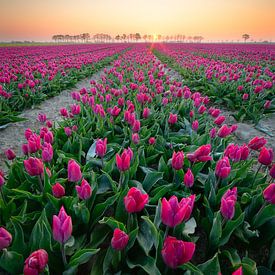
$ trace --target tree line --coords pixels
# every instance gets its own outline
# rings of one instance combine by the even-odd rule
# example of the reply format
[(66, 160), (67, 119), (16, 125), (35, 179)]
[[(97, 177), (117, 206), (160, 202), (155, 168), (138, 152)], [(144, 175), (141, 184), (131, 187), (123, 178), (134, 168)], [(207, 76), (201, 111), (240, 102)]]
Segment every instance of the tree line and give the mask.
[(77, 43), (81, 43), (79, 42), (86, 43), (92, 41), (99, 43), (116, 42), (114, 41), (121, 42), (136, 42), (141, 41), (148, 42), (152, 42), (156, 41), (161, 42), (201, 42), (204, 38), (201, 36), (186, 36), (181, 34), (173, 35), (147, 34), (141, 35), (140, 33), (122, 34), (118, 34), (113, 37), (111, 35), (102, 33), (91, 35), (88, 33), (82, 33), (84, 34), (73, 35), (65, 34), (67, 35), (59, 34), (53, 35), (52, 38), (55, 42), (72, 43), (72, 42)]

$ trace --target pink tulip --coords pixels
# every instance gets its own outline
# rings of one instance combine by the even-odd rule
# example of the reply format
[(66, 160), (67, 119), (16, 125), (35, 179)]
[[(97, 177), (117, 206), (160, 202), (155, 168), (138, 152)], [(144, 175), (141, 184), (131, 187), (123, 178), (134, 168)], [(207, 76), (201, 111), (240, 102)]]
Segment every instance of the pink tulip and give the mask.
[(44, 171), (44, 166), (42, 160), (37, 158), (30, 157), (28, 160), (25, 160), (23, 161), (25, 169), (26, 169), (27, 173), (31, 176), (35, 176), (42, 175)]
[(99, 157), (103, 158), (106, 153), (107, 149), (107, 138), (104, 138), (104, 140), (100, 139), (97, 140), (96, 145), (96, 153)]
[(4, 227), (0, 227), (0, 251), (4, 249), (5, 248), (9, 247), (12, 241), (12, 236)]
[(52, 192), (54, 197), (59, 198), (63, 197), (65, 194), (65, 188), (59, 183), (57, 183), (53, 185), (52, 188)]
[(132, 140), (134, 144), (138, 144), (139, 142), (139, 137), (138, 133), (133, 133), (132, 136)]
[(55, 240), (62, 244), (66, 243), (67, 240), (71, 237), (72, 231), (72, 221), (70, 216), (68, 216), (63, 206), (62, 206), (57, 217), (55, 214), (53, 217), (53, 229), (52, 227), (53, 232), (53, 236), (54, 240)]
[(49, 143), (45, 143), (42, 148), (42, 158), (43, 162), (51, 162), (51, 161), (53, 157), (53, 149), (51, 144)]
[(271, 166), (269, 173), (271, 178), (272, 177), (274, 180), (275, 176), (275, 164), (273, 164), (272, 167)]
[(133, 213), (142, 211), (145, 206), (148, 202), (149, 197), (148, 194), (142, 194), (140, 190), (138, 188), (132, 187), (124, 198), (124, 204), (127, 212), (129, 213)]
[(268, 187), (267, 186), (263, 192), (264, 199), (268, 202), (272, 204), (275, 204), (275, 183), (271, 183)]
[(25, 260), (24, 271), (24, 275), (37, 275), (43, 272), (48, 262), (48, 256), (47, 252), (43, 249), (38, 249), (40, 250), (35, 251)]
[(248, 146), (250, 149), (254, 150), (258, 150), (262, 148), (267, 142), (267, 140), (263, 137), (256, 137), (258, 136), (255, 137), (249, 141)]
[(149, 142), (150, 145), (154, 145), (156, 141), (154, 137), (150, 137), (148, 142)]
[(214, 121), (215, 124), (219, 126), (222, 125), (222, 124), (225, 120), (226, 119), (225, 116), (221, 116), (217, 117)]
[(243, 273), (242, 266), (240, 266), (237, 270), (232, 273), (232, 275), (243, 275)]
[(82, 175), (80, 167), (75, 160), (71, 159), (70, 161), (69, 159), (68, 166), (68, 181), (73, 182), (78, 182), (80, 179), (81, 181)]
[(192, 187), (194, 183), (194, 176), (190, 168), (188, 168), (188, 169), (184, 176), (184, 182), (185, 186), (190, 187)]
[(183, 222), (181, 221), (186, 221), (189, 219), (193, 209), (195, 199), (195, 195), (191, 195), (191, 196), (186, 198), (182, 198), (180, 202), (178, 202), (178, 200), (176, 196), (172, 196), (168, 201), (164, 197), (162, 200), (161, 216), (162, 222), (166, 225), (170, 227), (174, 227), (181, 223)]
[(235, 186), (232, 190), (228, 189), (222, 197), (221, 200), (221, 204), (220, 208), (221, 212), (222, 215), (225, 219), (230, 220), (234, 217), (235, 211), (235, 204), (237, 200), (237, 189)]
[(12, 149), (7, 149), (5, 152), (5, 154), (8, 160), (12, 160), (17, 157), (16, 156), (16, 155)]
[(217, 134), (220, 138), (224, 138), (231, 134), (231, 129), (232, 128), (228, 127), (225, 123), (219, 130)]
[(129, 236), (123, 231), (118, 228), (117, 227), (114, 231), (113, 236), (111, 240), (111, 244), (112, 248), (119, 251), (124, 249), (127, 245), (129, 240)]
[(91, 187), (88, 182), (84, 179), (83, 179), (80, 186), (76, 185), (78, 186), (75, 187), (78, 195), (80, 199), (85, 200), (89, 199), (91, 197), (92, 191)]
[(28, 142), (28, 152), (30, 153), (34, 153), (41, 149), (41, 143), (40, 136), (36, 135), (37, 134), (33, 134), (29, 137)]
[(143, 118), (147, 119), (149, 117), (150, 113), (150, 109), (148, 108), (144, 108), (143, 111), (143, 115), (142, 113)]
[(44, 138), (44, 142), (48, 143), (53, 144), (54, 138), (53, 137), (53, 133), (51, 131), (47, 131), (49, 132), (45, 133)]
[(209, 144), (199, 147), (194, 153), (191, 153), (187, 154), (187, 157), (189, 161), (194, 162), (205, 162), (213, 159), (211, 158), (213, 157), (209, 156), (209, 155), (211, 151), (211, 145)]
[(4, 184), (5, 180), (4, 177), (4, 173), (0, 168), (0, 189)]
[(175, 269), (179, 266), (190, 261), (192, 259), (195, 249), (195, 243), (189, 242), (185, 242), (181, 240), (177, 240), (175, 237), (167, 236), (165, 240), (164, 241), (163, 247), (161, 252), (163, 259), (167, 266), (168, 266), (173, 269)]
[(168, 123), (172, 125), (176, 123), (178, 118), (177, 115), (178, 114), (174, 114), (170, 113), (168, 121)]
[(125, 149), (121, 155), (121, 156), (118, 154), (116, 154), (116, 164), (119, 170), (123, 172), (128, 170), (130, 168), (130, 164), (132, 156), (132, 153), (129, 151)]
[(261, 150), (261, 151), (258, 158), (259, 163), (263, 164), (264, 165), (268, 166), (272, 163), (273, 159), (273, 150), (272, 148), (268, 148), (268, 149), (265, 147), (264, 146)]
[(219, 177), (223, 179), (227, 178), (229, 176), (231, 169), (230, 163), (228, 157), (225, 157), (221, 159), (217, 162), (215, 172), (215, 174)]
[(194, 120), (196, 121), (193, 121), (192, 125), (192, 129), (195, 131), (197, 131), (199, 126), (199, 124), (198, 120)]
[(178, 170), (182, 169), (184, 160), (184, 153), (181, 151), (177, 152), (173, 152), (172, 159), (172, 167), (173, 169)]

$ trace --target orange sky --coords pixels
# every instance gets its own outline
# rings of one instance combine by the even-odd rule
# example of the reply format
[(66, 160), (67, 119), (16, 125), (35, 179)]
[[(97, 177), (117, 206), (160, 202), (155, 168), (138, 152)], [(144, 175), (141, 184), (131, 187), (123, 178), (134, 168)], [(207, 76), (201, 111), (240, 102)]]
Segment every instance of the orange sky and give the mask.
[(262, 39), (275, 41), (275, 0), (0, 0), (0, 41), (6, 41), (14, 39), (23, 40), (50, 41), (53, 34), (76, 34), (86, 32), (93, 34), (100, 32), (108, 33), (112, 35), (126, 33), (168, 34), (202, 35), (207, 40), (239, 40), (243, 33), (249, 33), (254, 40)]

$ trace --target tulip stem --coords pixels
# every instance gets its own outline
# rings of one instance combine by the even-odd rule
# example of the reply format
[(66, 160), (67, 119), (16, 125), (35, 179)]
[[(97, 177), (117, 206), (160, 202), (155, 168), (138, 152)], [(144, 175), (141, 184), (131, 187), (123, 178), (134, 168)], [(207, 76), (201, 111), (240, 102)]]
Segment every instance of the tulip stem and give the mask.
[(265, 200), (263, 204), (255, 216), (253, 220), (254, 221), (256, 221), (257, 218), (261, 213), (267, 204), (267, 203)]
[(63, 242), (61, 245), (61, 249), (62, 259), (65, 267), (67, 264), (67, 262), (65, 252), (65, 246)]
[(119, 183), (118, 189), (120, 189), (122, 187), (123, 183), (123, 180), (124, 174), (121, 170), (120, 174)]
[(104, 164), (103, 157), (101, 157), (101, 161), (102, 169), (104, 168)]
[(41, 175), (39, 175), (38, 178), (39, 183), (40, 187), (42, 193), (44, 193), (44, 187), (42, 182)]
[(262, 166), (262, 165), (261, 163), (257, 170), (255, 174), (254, 178), (252, 182), (252, 186), (254, 186), (257, 176)]

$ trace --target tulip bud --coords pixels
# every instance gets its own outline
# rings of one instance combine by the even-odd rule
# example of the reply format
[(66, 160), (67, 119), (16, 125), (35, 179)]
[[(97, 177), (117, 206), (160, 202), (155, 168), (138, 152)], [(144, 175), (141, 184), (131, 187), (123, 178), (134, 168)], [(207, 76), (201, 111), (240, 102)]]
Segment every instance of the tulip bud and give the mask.
[(149, 139), (149, 143), (150, 145), (154, 145), (156, 141), (154, 137), (150, 137)]
[(145, 118), (145, 119), (149, 117), (150, 113), (150, 109), (148, 108), (144, 108), (143, 112), (143, 116), (142, 114), (143, 118)]
[(129, 213), (133, 213), (142, 211), (145, 206), (148, 202), (148, 198), (149, 198), (148, 194), (142, 194), (142, 193), (138, 188), (132, 187), (124, 198), (124, 204), (127, 212)]
[(212, 128), (209, 133), (211, 139), (215, 138), (216, 136), (216, 128)]
[(28, 155), (28, 144), (22, 144), (21, 149), (22, 149), (22, 153), (25, 155)]
[(192, 196), (186, 198), (182, 198), (180, 202), (178, 202), (178, 198), (176, 196), (172, 196), (168, 201), (164, 198), (162, 199), (161, 216), (162, 222), (166, 225), (170, 227), (174, 227), (181, 223), (183, 222), (181, 221), (186, 221), (189, 219), (192, 212), (194, 206), (195, 196), (196, 195), (190, 195)]
[(4, 177), (4, 173), (0, 168), (0, 189), (4, 184), (5, 180)]
[(62, 244), (66, 243), (67, 240), (71, 237), (72, 231), (72, 221), (70, 216), (68, 216), (63, 206), (62, 206), (57, 217), (55, 214), (53, 217), (53, 237), (54, 239)]
[(178, 118), (177, 115), (178, 114), (174, 114), (170, 113), (168, 121), (168, 123), (172, 125), (176, 123)]
[(114, 231), (113, 236), (111, 240), (111, 244), (112, 248), (119, 251), (124, 249), (127, 245), (129, 240), (129, 236), (123, 231), (118, 228), (117, 227)]
[(260, 163), (267, 166), (271, 164), (273, 160), (273, 152), (272, 148), (267, 149), (266, 147), (263, 147), (259, 155), (258, 159), (259, 163)]
[(268, 202), (272, 204), (275, 204), (275, 183), (271, 183), (263, 192), (264, 199)]
[(258, 136), (255, 137), (249, 141), (248, 146), (250, 149), (254, 150), (258, 150), (262, 148), (267, 142), (267, 140), (263, 137), (256, 137)]
[(31, 137), (33, 133), (31, 129), (29, 128), (28, 127), (25, 131), (25, 137), (27, 141), (30, 137), (30, 135)]
[(232, 190), (228, 189), (222, 197), (221, 200), (221, 208), (220, 206), (221, 213), (222, 215), (225, 219), (230, 220), (234, 217), (235, 211), (235, 204), (237, 200), (237, 189), (235, 186)]
[(73, 182), (78, 182), (82, 177), (82, 175), (80, 167), (75, 160), (71, 159), (70, 161), (69, 159), (68, 166), (68, 181)]
[(30, 157), (28, 160), (24, 160), (24, 166), (27, 172), (30, 176), (37, 176), (43, 174), (44, 169), (44, 165), (41, 159), (35, 158)]
[(65, 189), (60, 183), (56, 183), (56, 184), (52, 186), (52, 192), (54, 197), (59, 198), (63, 197), (65, 194)]
[(51, 162), (51, 161), (53, 157), (53, 149), (51, 144), (50, 143), (46, 143), (43, 145), (42, 154), (42, 158), (43, 162)]
[(229, 176), (231, 169), (230, 163), (228, 157), (225, 157), (221, 159), (217, 162), (215, 172), (217, 176), (223, 179), (227, 178)]
[(184, 176), (184, 182), (185, 186), (190, 187), (192, 187), (194, 183), (194, 177), (192, 172), (190, 168), (188, 168), (188, 169)]
[(235, 271), (231, 274), (233, 275), (243, 275), (243, 273), (242, 266), (240, 267)]
[(226, 125), (225, 123), (219, 130), (218, 133), (217, 133), (220, 138), (224, 138), (231, 134), (231, 128)]
[(7, 149), (5, 152), (5, 154), (8, 160), (13, 160), (16, 156), (16, 155), (12, 149)]
[(80, 186), (77, 185), (76, 188), (77, 193), (80, 199), (85, 200), (89, 199), (91, 197), (92, 191), (91, 187), (88, 182), (84, 179), (83, 179)]
[(29, 137), (28, 142), (28, 152), (30, 153), (34, 153), (38, 151), (40, 148), (41, 150), (41, 145), (40, 136), (35, 135), (37, 134), (33, 134)]
[(132, 136), (132, 140), (134, 144), (138, 144), (139, 142), (139, 137), (138, 133), (133, 133)]
[(274, 163), (272, 167), (271, 166), (269, 173), (270, 175), (274, 180), (275, 176), (275, 165)]
[(181, 240), (177, 240), (175, 237), (167, 236), (165, 240), (164, 241), (163, 247), (161, 252), (163, 259), (167, 266), (168, 266), (173, 269), (175, 269), (179, 266), (190, 261), (192, 259), (195, 249), (195, 243), (189, 242), (185, 242)]
[(172, 168), (176, 170), (178, 170), (182, 169), (183, 165), (184, 157), (184, 153), (181, 151), (177, 152), (173, 152), (172, 159)]
[(129, 151), (125, 149), (121, 155), (121, 156), (118, 154), (116, 154), (116, 164), (119, 170), (123, 172), (128, 170), (130, 168), (130, 164), (133, 152), (132, 154), (131, 151)]
[(96, 145), (96, 153), (98, 156), (103, 158), (106, 153), (107, 149), (107, 138), (104, 138), (104, 140), (100, 139), (97, 140)]
[(46, 114), (43, 114), (39, 113), (38, 116), (38, 121), (42, 123), (46, 122), (47, 119)]
[(197, 131), (199, 126), (199, 124), (198, 120), (194, 120), (196, 121), (193, 121), (192, 125), (192, 129), (195, 131)]
[(48, 256), (47, 252), (43, 249), (38, 249), (40, 250), (35, 251), (25, 260), (24, 271), (24, 275), (33, 275), (37, 274), (37, 275), (43, 272), (48, 262)]
[(0, 228), (0, 251), (5, 248), (9, 247), (12, 241), (12, 236), (5, 228), (1, 227)]

